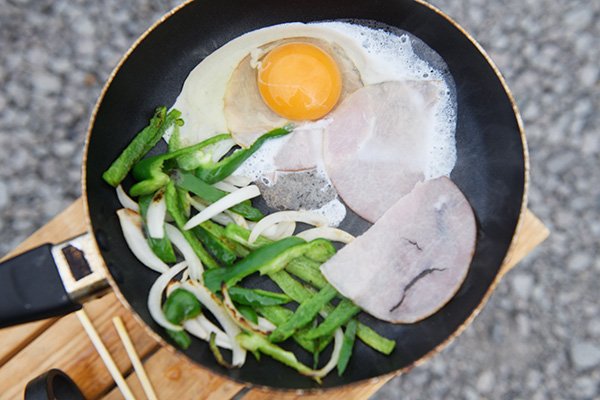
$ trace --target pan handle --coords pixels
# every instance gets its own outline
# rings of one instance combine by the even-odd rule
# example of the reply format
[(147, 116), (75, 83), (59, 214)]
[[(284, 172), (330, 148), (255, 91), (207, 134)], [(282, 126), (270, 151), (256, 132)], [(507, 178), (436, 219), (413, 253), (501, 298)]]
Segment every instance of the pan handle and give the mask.
[(81, 304), (85, 299), (101, 293), (108, 285), (104, 271), (99, 268), (100, 260), (92, 246), (90, 234), (86, 234), (57, 245), (46, 244), (7, 260), (0, 264), (0, 291), (2, 299), (0, 303), (0, 328), (46, 318), (68, 314), (81, 308)]

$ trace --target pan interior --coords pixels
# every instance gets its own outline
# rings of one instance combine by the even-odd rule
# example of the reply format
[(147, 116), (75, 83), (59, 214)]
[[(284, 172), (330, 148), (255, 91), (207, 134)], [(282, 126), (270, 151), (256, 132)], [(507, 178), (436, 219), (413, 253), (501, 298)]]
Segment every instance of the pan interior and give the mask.
[[(455, 332), (479, 305), (495, 278), (511, 241), (520, 214), (525, 184), (525, 161), (521, 134), (512, 103), (494, 70), (470, 40), (447, 19), (424, 4), (412, 1), (372, 1), (338, 0), (326, 2), (312, 0), (294, 1), (283, 3), (270, 0), (226, 0), (218, 2), (192, 2), (185, 6), (150, 32), (126, 59), (106, 91), (97, 111), (91, 134), (86, 162), (86, 192), (92, 226), (103, 257), (125, 299), (146, 323), (167, 341), (164, 330), (152, 321), (146, 306), (147, 293), (157, 274), (142, 266), (132, 255), (123, 239), (115, 211), (120, 207), (113, 189), (101, 180), (101, 174), (146, 123), (157, 105), (173, 105), (187, 75), (201, 60), (223, 44), (249, 31), (280, 23), (347, 19), (376, 21), (408, 31), (425, 42), (445, 59), (456, 84), (458, 109), (456, 134), (458, 159), (451, 177), (465, 194), (474, 209), (478, 223), (477, 247), (468, 276), (457, 295), (442, 309), (430, 318), (412, 325), (392, 325), (362, 314), (361, 320), (382, 334), (397, 341), (397, 347), (391, 356), (384, 356), (358, 342), (346, 373), (341, 377), (332, 371), (321, 386), (264, 356), (259, 364), (251, 355), (243, 369), (226, 370), (217, 365), (206, 344), (196, 339), (185, 354), (194, 361), (216, 372), (244, 382), (278, 388), (324, 388), (342, 385), (370, 378), (408, 367), (441, 344)], [(354, 215), (344, 225), (354, 232), (365, 230), (365, 222)], [(263, 281), (254, 279), (253, 284), (264, 285)], [(128, 188), (133, 181), (127, 180), (123, 185)]]

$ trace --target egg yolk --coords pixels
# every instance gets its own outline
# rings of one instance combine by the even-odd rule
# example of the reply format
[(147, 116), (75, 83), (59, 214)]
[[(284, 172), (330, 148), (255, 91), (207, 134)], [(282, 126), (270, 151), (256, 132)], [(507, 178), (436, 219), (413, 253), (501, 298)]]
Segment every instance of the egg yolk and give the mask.
[(269, 108), (277, 114), (287, 119), (296, 120), (315, 120), (321, 118), (334, 108), (340, 97), (342, 86), (342, 80), (340, 71), (334, 59), (327, 53), (320, 48), (312, 44), (295, 42), (281, 45), (270, 51), (263, 59), (259, 67), (257, 79), (259, 91), (263, 100)]

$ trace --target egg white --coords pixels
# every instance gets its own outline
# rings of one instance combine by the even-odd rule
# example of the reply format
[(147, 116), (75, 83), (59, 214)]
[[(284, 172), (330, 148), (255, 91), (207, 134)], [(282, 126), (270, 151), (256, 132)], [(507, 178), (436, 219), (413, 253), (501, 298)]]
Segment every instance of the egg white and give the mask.
[[(224, 110), (224, 100), (230, 78), (239, 63), (250, 54), (255, 61), (262, 55), (260, 47), (272, 42), (293, 37), (310, 37), (332, 43), (342, 48), (357, 69), (364, 86), (390, 81), (413, 80), (434, 80), (440, 82), (440, 99), (433, 128), (433, 142), (426, 170), (426, 180), (451, 173), (456, 161), (455, 129), (456, 123), (456, 108), (444, 72), (418, 56), (413, 49), (411, 38), (406, 34), (397, 34), (356, 24), (341, 22), (320, 22), (311, 24), (293, 23), (272, 26), (247, 33), (227, 43), (200, 62), (189, 74), (173, 107), (181, 111), (185, 123), (180, 130), (182, 144), (191, 145), (218, 133), (229, 132)], [(238, 173), (254, 171), (255, 176), (271, 172), (276, 147), (281, 147), (287, 139), (278, 139), (273, 141), (241, 167)], [(336, 214), (334, 226), (344, 217), (340, 212)], [(303, 129), (311, 129), (314, 122), (309, 124)], [(336, 211), (341, 208), (336, 204)]]

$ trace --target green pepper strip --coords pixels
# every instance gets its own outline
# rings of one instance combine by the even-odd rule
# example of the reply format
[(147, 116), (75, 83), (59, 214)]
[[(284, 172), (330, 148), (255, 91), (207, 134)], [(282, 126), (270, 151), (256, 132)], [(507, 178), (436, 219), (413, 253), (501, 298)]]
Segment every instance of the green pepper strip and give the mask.
[(197, 144), (180, 149), (175, 151), (146, 158), (138, 162), (133, 168), (133, 177), (140, 182), (132, 186), (130, 193), (134, 197), (154, 192), (167, 184), (169, 180), (169, 176), (165, 171), (165, 162), (197, 151), (203, 148), (223, 140), (230, 138), (230, 134), (220, 134), (207, 139)]
[[(206, 202), (213, 203), (217, 201), (228, 194), (210, 185), (193, 175), (189, 173), (179, 171), (171, 175), (172, 177), (178, 187), (182, 188), (196, 195)], [(259, 210), (253, 207), (250, 201), (248, 200), (232, 207), (230, 210), (239, 214), (245, 218), (252, 221), (257, 221), (263, 218), (264, 214)]]
[(335, 331), (338, 328), (345, 324), (362, 310), (347, 299), (343, 299), (319, 326), (308, 331), (306, 337), (310, 339), (316, 339), (323, 336), (332, 335)]
[(220, 350), (216, 344), (216, 334), (215, 332), (211, 332), (209, 338), (209, 348), (213, 354), (217, 362), (217, 363), (226, 368), (233, 368), (233, 367), (230, 363), (225, 360)]
[(246, 257), (229, 268), (222, 268), (204, 272), (204, 283), (207, 288), (216, 294), (224, 283), (229, 287), (233, 286), (238, 282), (245, 277), (263, 269), (281, 269), (288, 263), (291, 258), (297, 256), (297, 248), (304, 250), (306, 243), (303, 239), (295, 237), (289, 237), (273, 243), (252, 252)]
[(179, 200), (175, 186), (172, 181), (169, 181), (166, 187), (165, 194), (167, 209), (169, 213), (175, 221), (177, 226), (196, 254), (207, 268), (211, 269), (215, 269), (219, 268), (219, 265), (206, 250), (196, 236), (189, 230), (184, 230), (183, 227), (187, 220), (183, 214), (179, 201)]
[[(191, 293), (183, 289), (176, 289), (168, 296), (163, 306), (163, 311), (167, 320), (172, 323), (178, 325), (182, 324), (185, 320), (193, 318), (199, 315), (201, 311), (201, 305), (195, 296)], [(186, 350), (191, 345), (191, 340), (186, 331), (175, 331), (167, 329), (167, 332), (177, 345)]]
[(337, 295), (337, 291), (332, 286), (328, 285), (322, 289), (315, 295), (309, 299), (301, 303), (290, 319), (280, 326), (269, 335), (269, 340), (272, 342), (280, 342), (290, 337), (297, 329), (301, 328), (312, 321), (326, 304), (327, 304)]
[(245, 305), (237, 305), (236, 307), (237, 309), (242, 315), (244, 317), (255, 324), (258, 324), (258, 316), (256, 312), (252, 307)]
[(153, 197), (152, 195), (140, 196), (139, 202), (140, 214), (142, 216), (144, 232), (148, 243), (153, 251), (160, 259), (166, 263), (172, 263), (176, 261), (176, 257), (171, 242), (166, 236), (161, 239), (158, 239), (150, 237), (147, 230), (146, 219), (147, 210)]
[(167, 107), (158, 107), (148, 125), (143, 130), (139, 132), (118, 157), (102, 175), (103, 179), (109, 184), (114, 187), (118, 186), (125, 178), (135, 163), (137, 162), (155, 146), (164, 134), (167, 129), (175, 123), (182, 123), (177, 122), (181, 114), (178, 110), (173, 110), (167, 114)]
[(224, 244), (212, 235), (200, 225), (192, 229), (193, 233), (197, 236), (206, 248), (211, 255), (223, 264), (227, 266), (232, 265), (237, 259), (236, 254)]
[[(270, 276), (282, 290), (286, 294), (295, 301), (301, 304), (313, 295), (314, 291), (305, 287), (300, 283), (294, 279), (285, 271), (281, 271), (275, 274), (271, 274)], [(394, 349), (396, 344), (395, 341), (388, 339), (380, 335), (371, 328), (359, 322), (357, 332), (357, 336), (366, 344), (370, 347), (384, 354), (389, 355)], [(328, 304), (322, 309), (328, 314), (334, 311), (334, 307)]]
[(303, 256), (304, 257), (299, 257), (291, 261), (286, 267), (286, 271), (306, 282), (319, 289), (323, 288), (328, 283), (322, 274), (319, 269), (321, 263), (315, 261)]
[(339, 358), (337, 363), (338, 375), (342, 376), (347, 366), (352, 353), (355, 341), (356, 333), (358, 324), (356, 319), (352, 319), (348, 324), (344, 332), (344, 336)]
[(233, 173), (238, 167), (261, 147), (264, 142), (270, 139), (286, 135), (290, 133), (293, 129), (293, 125), (287, 125), (281, 128), (277, 128), (263, 135), (252, 144), (249, 148), (237, 150), (231, 155), (216, 163), (210, 162), (204, 164), (197, 168), (194, 174), (207, 183), (212, 184), (221, 181)]
[(273, 241), (263, 236), (259, 236), (254, 243), (249, 243), (250, 231), (234, 223), (229, 223), (226, 227), (224, 232), (226, 237), (231, 240), (243, 246), (252, 250), (255, 250), (266, 245), (273, 243)]
[[(293, 311), (282, 306), (263, 306), (257, 307), (257, 311), (264, 317), (277, 326), (282, 324), (293, 315)], [(305, 334), (306, 332), (303, 328), (294, 333), (292, 337), (294, 341), (307, 351), (311, 353), (322, 351), (321, 347), (327, 347), (322, 345), (323, 341), (317, 345), (316, 341), (306, 339)], [(325, 343), (328, 344), (330, 340)]]
[(366, 344), (370, 347), (388, 356), (394, 349), (396, 345), (395, 341), (388, 339), (380, 335), (375, 331), (371, 328), (359, 322), (357, 330), (357, 336)]
[(270, 342), (263, 336), (259, 334), (251, 332), (243, 332), (238, 334), (236, 338), (241, 346), (246, 349), (253, 352), (259, 351), (292, 368), (305, 375), (309, 375), (313, 371), (307, 366), (298, 361), (293, 353), (285, 350), (278, 346)]
[[(285, 271), (281, 271), (269, 275), (282, 290), (287, 295), (300, 304), (310, 298), (314, 293), (312, 290), (308, 289), (294, 279)], [(384, 354), (388, 355), (395, 349), (396, 342), (380, 335), (371, 328), (359, 322), (358, 324), (357, 335), (362, 341), (370, 347)], [(312, 282), (310, 277), (314, 278), (314, 273), (303, 271), (305, 269), (318, 269), (319, 263), (302, 257), (298, 257), (290, 262), (286, 268), (293, 264), (292, 269), (300, 279), (310, 283), (316, 283), (316, 281)], [(230, 224), (224, 229), (227, 237), (243, 245), (249, 239), (250, 231), (234, 224)], [(272, 242), (268, 239), (261, 236), (254, 243), (256, 246), (260, 241), (260, 246), (264, 246)], [(328, 304), (322, 309), (328, 313), (333, 312), (334, 308)], [(325, 284), (321, 285), (314, 284), (319, 289), (324, 288)]]
[(242, 258), (246, 257), (250, 251), (240, 244), (228, 238), (225, 233), (225, 228), (209, 220), (204, 222), (200, 225), (212, 235), (219, 240), (235, 253), (237, 257)]
[(185, 190), (180, 188), (176, 188), (179, 201), (180, 207), (184, 216), (187, 218), (189, 218), (191, 214), (191, 206), (189, 193)]
[(231, 298), (235, 303), (254, 307), (278, 305), (289, 303), (292, 299), (290, 297), (282, 293), (278, 293), (259, 289), (251, 289), (236, 286), (229, 288), (229, 294)]

